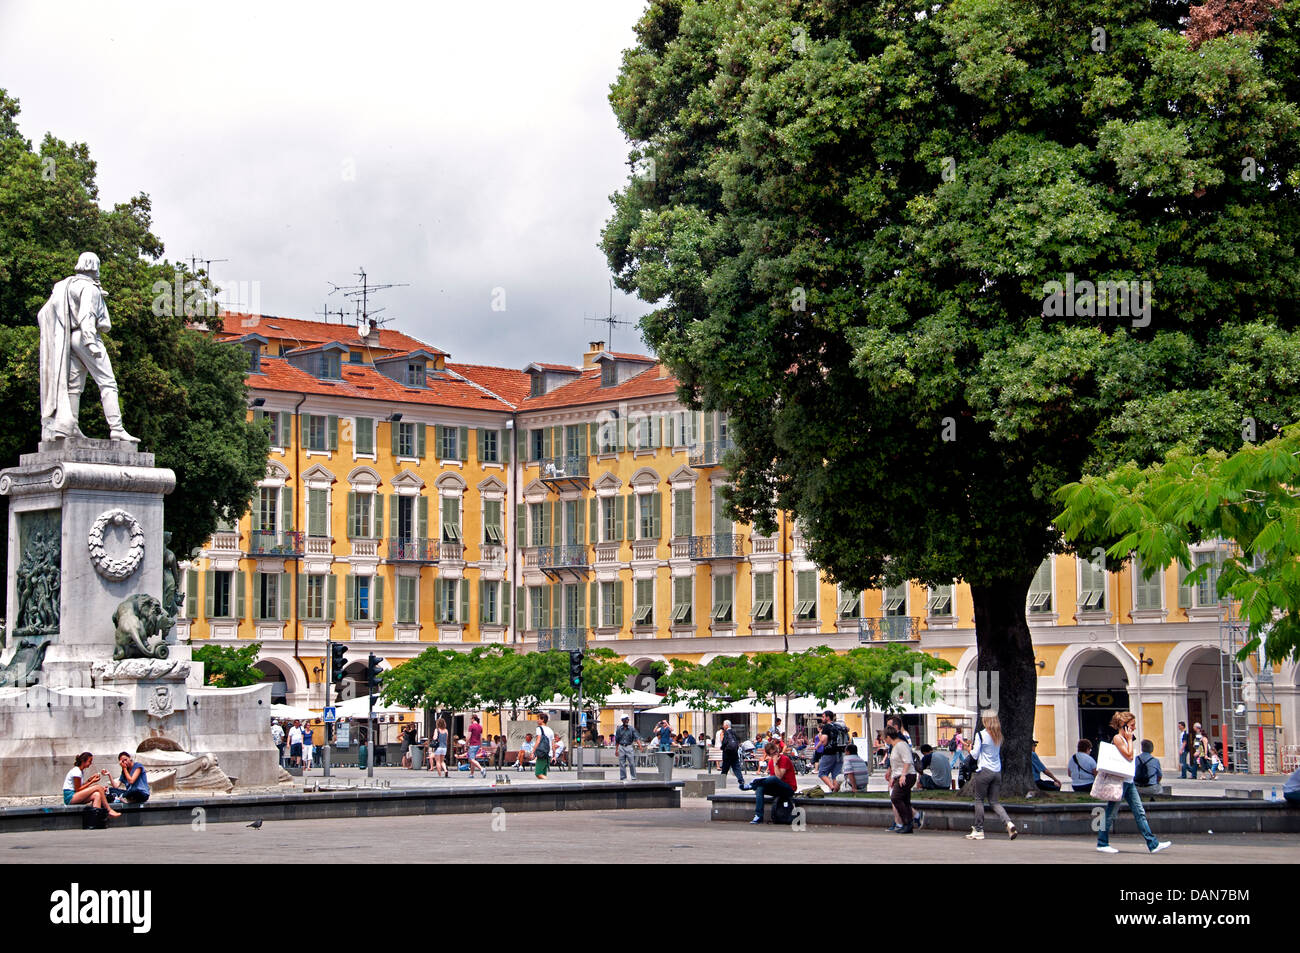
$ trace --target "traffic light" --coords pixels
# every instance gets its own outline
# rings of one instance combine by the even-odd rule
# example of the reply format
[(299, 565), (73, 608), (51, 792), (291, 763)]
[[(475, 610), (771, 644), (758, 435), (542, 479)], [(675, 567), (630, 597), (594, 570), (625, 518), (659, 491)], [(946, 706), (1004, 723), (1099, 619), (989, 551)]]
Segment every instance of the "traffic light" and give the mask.
[(341, 690), (344, 682), (344, 671), (346, 664), (347, 645), (342, 643), (330, 642), (330, 649), (330, 679), (337, 690)]
[(569, 663), (569, 683), (572, 688), (580, 688), (582, 681), (583, 659), (583, 653), (579, 650), (569, 652), (570, 665)]
[(371, 694), (377, 694), (380, 690), (382, 683), (382, 658), (371, 653), (368, 657), (367, 677), (368, 691)]

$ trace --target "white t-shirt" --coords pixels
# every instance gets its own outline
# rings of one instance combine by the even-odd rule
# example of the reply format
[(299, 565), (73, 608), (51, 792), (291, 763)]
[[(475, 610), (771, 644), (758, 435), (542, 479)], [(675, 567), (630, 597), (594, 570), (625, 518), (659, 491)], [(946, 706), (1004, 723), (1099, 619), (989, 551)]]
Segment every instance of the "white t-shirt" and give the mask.
[(273, 741), (277, 746), (283, 741), (284, 735), (282, 727), (278, 724), (273, 724), (271, 730)]
[(991, 737), (986, 730), (982, 730), (976, 734), (971, 755), (977, 758), (977, 770), (987, 770), (1000, 773), (1001, 769), (1000, 750), (1000, 744), (994, 744)]
[(549, 746), (548, 757), (553, 757), (556, 751), (555, 742), (555, 735), (553, 730), (546, 726), (540, 726), (538, 732), (538, 741), (543, 736), (547, 737)]
[(67, 774), (63, 786), (63, 790), (77, 790), (78, 786), (74, 781), (80, 781), (83, 777), (82, 770), (78, 767), (74, 766)]
[(290, 745), (301, 744), (303, 740), (303, 734), (301, 728), (296, 725), (289, 730), (289, 741)]

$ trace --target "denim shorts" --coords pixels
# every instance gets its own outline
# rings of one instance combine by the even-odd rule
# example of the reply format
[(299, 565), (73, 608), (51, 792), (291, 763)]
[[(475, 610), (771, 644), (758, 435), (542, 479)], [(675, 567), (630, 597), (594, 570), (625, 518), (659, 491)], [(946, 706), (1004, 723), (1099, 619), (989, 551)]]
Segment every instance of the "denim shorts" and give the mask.
[(474, 745), (469, 747), (468, 752), (468, 756), (470, 760), (476, 760), (481, 749), (481, 745)]
[(72, 799), (75, 793), (72, 789), (63, 789), (63, 801), (64, 805), (69, 805), (72, 803)]
[(833, 778), (842, 773), (843, 758), (841, 754), (824, 754), (819, 761), (818, 772), (818, 776)]

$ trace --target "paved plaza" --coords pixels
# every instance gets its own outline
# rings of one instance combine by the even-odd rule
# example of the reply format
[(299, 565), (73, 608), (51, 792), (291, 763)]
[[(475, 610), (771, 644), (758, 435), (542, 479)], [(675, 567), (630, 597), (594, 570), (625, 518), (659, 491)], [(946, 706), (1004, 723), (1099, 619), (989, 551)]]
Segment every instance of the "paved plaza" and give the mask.
[(1204, 835), (1176, 838), (1173, 850), (1150, 857), (1137, 836), (1114, 836), (1119, 855), (1098, 855), (1091, 838), (1022, 836), (1013, 842), (998, 836), (975, 844), (952, 832), (920, 832), (906, 837), (873, 830), (810, 827), (802, 832), (775, 826), (709, 822), (708, 801), (688, 798), (681, 809), (429, 816), (267, 822), (257, 831), (240, 824), (123, 828), (95, 832), (61, 831), (0, 834), (0, 863), (105, 864), (127, 856), (158, 863), (444, 863), (449, 862), (572, 863), (771, 863), (776, 850), (782, 862), (883, 863), (1030, 863), (1128, 865), (1233, 864), (1277, 864), (1300, 862), (1300, 836)]

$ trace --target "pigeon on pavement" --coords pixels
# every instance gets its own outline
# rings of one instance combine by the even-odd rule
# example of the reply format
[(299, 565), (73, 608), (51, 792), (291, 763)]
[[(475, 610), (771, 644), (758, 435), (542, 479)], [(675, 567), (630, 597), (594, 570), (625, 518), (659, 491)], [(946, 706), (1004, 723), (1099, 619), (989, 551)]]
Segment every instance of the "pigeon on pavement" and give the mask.
[(262, 828), (263, 820), (259, 818), (253, 822), (246, 826), (250, 828), (257, 829)]

